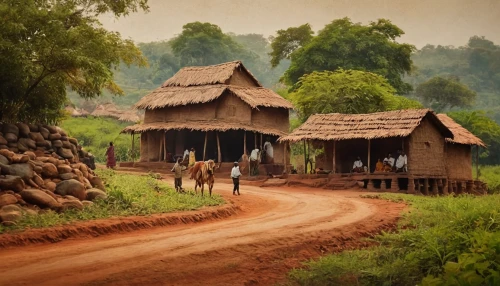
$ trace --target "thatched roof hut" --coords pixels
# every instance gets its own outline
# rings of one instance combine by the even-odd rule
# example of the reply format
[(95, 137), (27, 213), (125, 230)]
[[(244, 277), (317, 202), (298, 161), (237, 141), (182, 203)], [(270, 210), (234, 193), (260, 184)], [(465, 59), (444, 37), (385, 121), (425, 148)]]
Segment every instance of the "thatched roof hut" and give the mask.
[[(271, 90), (262, 87), (258, 81), (244, 66), (239, 60), (218, 65), (198, 67), (186, 67), (182, 69), (158, 88), (134, 104), (136, 108), (145, 110), (144, 123), (127, 127), (122, 132), (141, 133), (141, 161), (155, 161), (167, 159), (168, 155), (182, 154), (185, 149), (196, 148), (198, 160), (210, 158), (225, 162), (233, 162), (253, 148), (262, 146), (263, 134), (268, 135), (275, 147), (282, 146), (275, 140), (280, 136), (287, 134), (289, 126), (288, 113), (293, 108), (292, 104)], [(285, 159), (284, 148), (276, 148), (274, 152), (275, 161), (281, 162)]]
[(473, 180), (472, 171), (472, 147), (476, 145), (476, 161), (478, 160), (477, 156), (480, 147), (486, 148), (486, 146), (483, 141), (457, 123), (451, 118), (445, 114), (437, 114), (439, 120), (454, 134), (454, 139), (446, 138), (446, 163), (448, 177), (453, 180)]

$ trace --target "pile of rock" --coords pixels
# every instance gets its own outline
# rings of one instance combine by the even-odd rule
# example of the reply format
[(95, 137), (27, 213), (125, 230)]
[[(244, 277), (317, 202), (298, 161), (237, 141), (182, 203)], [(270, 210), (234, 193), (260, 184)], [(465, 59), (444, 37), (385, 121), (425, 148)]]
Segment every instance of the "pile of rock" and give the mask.
[(92, 204), (92, 200), (99, 198), (106, 198), (105, 189), (99, 177), (85, 164), (80, 162), (77, 139), (68, 137), (65, 131), (56, 126), (0, 123), (0, 221), (5, 225), (12, 225), (25, 214), (35, 215), (40, 211), (44, 211), (48, 209), (59, 212), (72, 208), (81, 210), (86, 206)]

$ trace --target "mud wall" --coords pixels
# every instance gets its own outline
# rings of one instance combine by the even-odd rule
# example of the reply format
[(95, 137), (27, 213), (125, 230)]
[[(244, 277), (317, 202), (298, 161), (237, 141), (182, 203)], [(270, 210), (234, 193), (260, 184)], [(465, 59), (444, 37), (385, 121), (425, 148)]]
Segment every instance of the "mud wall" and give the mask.
[(242, 70), (235, 70), (233, 74), (230, 79), (225, 84), (237, 86), (252, 87), (257, 87), (258, 85), (251, 79), (250, 75)]
[(252, 113), (251, 107), (235, 95), (225, 92), (217, 101), (216, 118), (220, 120), (225, 120), (231, 122), (247, 123), (247, 124), (251, 123), (251, 119)]
[(408, 170), (412, 175), (421, 176), (445, 176), (446, 172), (444, 147), (445, 143), (445, 138), (439, 131), (430, 121), (428, 118), (424, 118), (420, 124), (409, 137), (407, 154), (408, 158)]
[(467, 145), (459, 144), (446, 143), (446, 169), (449, 179), (454, 180), (472, 180), (472, 165), (471, 146)]
[(287, 133), (289, 132), (289, 110), (282, 108), (260, 107), (257, 109), (252, 109), (252, 124), (255, 126), (271, 127)]

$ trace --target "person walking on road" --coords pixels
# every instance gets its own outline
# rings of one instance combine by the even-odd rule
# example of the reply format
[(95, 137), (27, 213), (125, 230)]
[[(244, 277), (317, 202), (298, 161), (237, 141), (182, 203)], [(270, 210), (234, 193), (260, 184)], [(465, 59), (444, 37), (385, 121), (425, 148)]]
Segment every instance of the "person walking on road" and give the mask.
[(181, 162), (181, 158), (178, 158), (177, 161), (173, 167), (171, 171), (174, 172), (174, 185), (177, 192), (183, 192), (184, 190), (182, 187), (182, 171), (186, 170), (185, 169), (185, 167), (180, 164)]
[(231, 177), (233, 181), (234, 188), (233, 189), (233, 195), (236, 195), (236, 191), (238, 195), (240, 195), (239, 188), (239, 178), (241, 175), (240, 168), (239, 170), (238, 162), (234, 162), (234, 166), (232, 169), (231, 173)]

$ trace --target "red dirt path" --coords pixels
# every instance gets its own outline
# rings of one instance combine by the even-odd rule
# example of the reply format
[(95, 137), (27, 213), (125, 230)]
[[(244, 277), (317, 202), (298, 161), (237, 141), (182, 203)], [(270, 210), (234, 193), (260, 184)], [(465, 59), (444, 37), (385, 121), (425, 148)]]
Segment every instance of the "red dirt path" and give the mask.
[(393, 228), (405, 205), (378, 200), (359, 198), (360, 192), (332, 191), (304, 188), (263, 188), (252, 186), (241, 186), (242, 196), (231, 196), (231, 185), (218, 183), (214, 189), (241, 210), (223, 220), (211, 220), (193, 224), (180, 224), (83, 239), (70, 239), (57, 243), (0, 249), (0, 285), (73, 285), (78, 284), (99, 285), (270, 285), (286, 280), (286, 274), (290, 269), (301, 266), (300, 262), (327, 253), (367, 246), (368, 242), (362, 239), (384, 230)]

